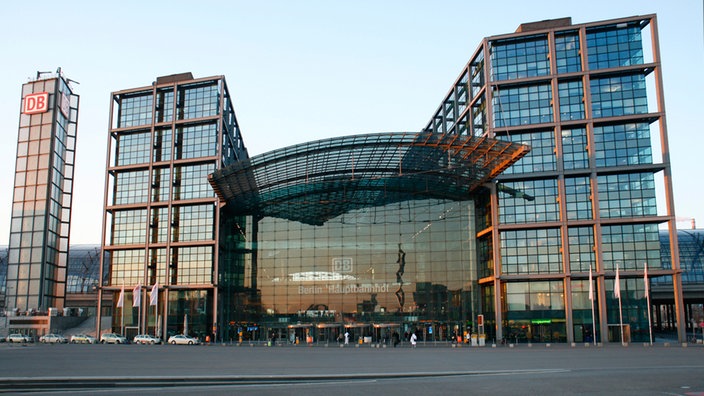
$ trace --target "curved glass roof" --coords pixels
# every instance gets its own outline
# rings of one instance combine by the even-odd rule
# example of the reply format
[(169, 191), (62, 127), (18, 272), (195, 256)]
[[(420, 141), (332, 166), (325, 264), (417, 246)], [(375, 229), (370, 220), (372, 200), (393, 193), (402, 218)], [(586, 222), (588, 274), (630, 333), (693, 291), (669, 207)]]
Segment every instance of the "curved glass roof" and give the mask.
[(313, 225), (322, 225), (328, 220), (352, 210), (383, 205), (408, 200), (433, 198), (455, 200), (469, 200), (473, 191), (499, 174), (526, 154), (531, 149), (525, 145), (481, 137), (435, 134), (427, 132), (416, 133), (398, 132), (345, 136), (299, 144), (268, 152), (236, 163), (209, 175), (209, 182), (221, 200), (225, 202), (234, 214), (281, 218)]

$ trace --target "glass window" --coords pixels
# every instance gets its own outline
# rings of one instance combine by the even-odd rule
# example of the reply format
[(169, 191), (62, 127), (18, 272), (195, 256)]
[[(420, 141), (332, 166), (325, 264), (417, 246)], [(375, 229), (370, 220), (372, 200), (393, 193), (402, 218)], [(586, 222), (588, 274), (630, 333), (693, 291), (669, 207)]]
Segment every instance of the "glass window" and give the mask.
[(135, 164), (148, 163), (149, 161), (151, 149), (151, 134), (147, 130), (146, 132), (123, 134), (118, 135), (117, 139), (116, 158), (117, 156), (116, 165), (131, 165)]
[(171, 280), (171, 284), (179, 285), (198, 284), (207, 284), (212, 283), (213, 253), (213, 248), (210, 246), (200, 246), (196, 247), (184, 247), (172, 248), (172, 265), (170, 269)]
[(548, 75), (550, 71), (547, 36), (535, 36), (533, 37), (524, 37), (517, 39), (500, 40), (491, 42), (491, 51), (492, 79), (496, 81)]
[(174, 173), (172, 177), (173, 181), (173, 200), (184, 200), (202, 198), (211, 198), (216, 196), (207, 180), (207, 176), (215, 170), (215, 164), (200, 164), (202, 165), (182, 166), (178, 166), (174, 167)]
[(559, 221), (559, 205), (557, 201), (557, 179), (544, 179), (542, 180), (528, 180), (512, 182), (503, 182), (498, 185), (499, 197), (499, 219), (501, 223), (508, 224), (517, 224), (531, 222)]
[(137, 126), (150, 124), (152, 119), (153, 96), (152, 96), (150, 91), (148, 94), (141, 93), (137, 95), (129, 96), (124, 96), (119, 99), (119, 105), (118, 128)]
[(174, 102), (174, 93), (172, 88), (162, 88), (157, 91), (156, 96), (156, 104), (155, 108), (156, 112), (156, 123), (166, 122), (170, 122), (173, 120)]
[(493, 115), (495, 128), (545, 123), (553, 122), (552, 93), (550, 85), (546, 84), (537, 85), (509, 88), (495, 88), (493, 100)]
[(179, 86), (178, 91), (178, 101), (177, 108), (179, 120), (213, 116), (218, 113), (219, 101), (218, 85), (212, 84), (210, 85), (187, 85)]
[(505, 231), (501, 232), (501, 264), (502, 274), (524, 274), (563, 273), (562, 264), (560, 229), (531, 229), (529, 230)]
[(150, 221), (150, 243), (163, 243), (167, 242), (168, 229), (169, 225), (168, 216), (168, 207), (161, 207), (157, 208), (152, 208), (151, 216)]
[(213, 222), (215, 206), (211, 205), (196, 205), (192, 206), (174, 206), (172, 209), (172, 242), (199, 241), (213, 240), (214, 236), (214, 226)]
[(615, 271), (617, 262), (620, 270), (642, 270), (645, 262), (652, 263), (657, 263), (661, 260), (659, 236), (657, 224), (629, 224), (625, 225), (602, 226), (602, 245), (605, 270)]
[(157, 281), (163, 284), (166, 282), (166, 278), (168, 262), (168, 256), (167, 252), (165, 248), (158, 248), (156, 249), (150, 249), (150, 260), (148, 268), (148, 272), (149, 284), (155, 284)]
[(592, 118), (612, 117), (637, 114), (643, 114), (648, 113), (647, 97), (645, 75), (632, 75), (618, 76), (606, 78), (595, 78), (590, 81), (592, 108)]
[(479, 92), (485, 84), (484, 77), (484, 68), (485, 64), (483, 51), (480, 51), (476, 58), (472, 61), (470, 66), (471, 82), (471, 96), (472, 98), (476, 97)]
[(598, 182), (600, 214), (602, 218), (610, 218), (657, 215), (655, 184), (653, 173), (635, 173), (628, 174), (601, 175), (597, 177)]
[(115, 245), (146, 243), (146, 210), (140, 209), (142, 210), (133, 210), (115, 211), (113, 217), (112, 244)]
[(585, 115), (584, 106), (584, 96), (582, 82), (581, 80), (576, 81), (560, 82), (558, 87), (560, 106), (560, 117), (562, 121), (573, 120), (579, 120), (584, 119)]
[(176, 136), (175, 159), (189, 159), (193, 158), (213, 156), (217, 155), (217, 128), (215, 123), (207, 124), (187, 126), (179, 126), (176, 131)]
[(152, 202), (168, 202), (171, 184), (170, 172), (170, 168), (154, 168), (152, 172)]
[(563, 73), (577, 72), (581, 71), (581, 55), (579, 37), (578, 32), (566, 32), (562, 33), (556, 33), (555, 38), (557, 73)]
[(115, 178), (115, 182), (114, 205), (141, 203), (146, 203), (149, 192), (149, 174), (148, 170), (139, 170), (141, 171), (123, 172), (116, 173)]
[(603, 26), (587, 29), (587, 46), (589, 67), (591, 70), (643, 64), (644, 60), (642, 44), (641, 29), (638, 22), (631, 22), (626, 24)]
[(651, 164), (653, 159), (650, 135), (650, 126), (646, 123), (630, 123), (626, 124), (595, 126), (594, 130), (595, 148), (595, 157), (597, 167), (619, 166), (645, 164)]
[(562, 136), (563, 162), (564, 169), (584, 169), (589, 167), (588, 156), (588, 146), (586, 132), (586, 128), (575, 128), (573, 129), (562, 129)]
[(547, 131), (538, 131), (526, 133), (497, 134), (496, 138), (502, 140), (529, 145), (531, 148), (530, 152), (505, 171), (505, 174), (529, 173), (556, 170), (555, 138), (553, 130)]
[(155, 130), (154, 141), (153, 145), (154, 147), (153, 162), (169, 161), (171, 159), (172, 141), (172, 133), (171, 129), (167, 128), (160, 128)]
[(562, 281), (542, 281), (540, 282), (514, 282), (506, 283), (506, 298), (508, 302), (507, 311), (524, 311), (563, 310), (565, 306), (563, 297), (564, 293)]
[(112, 252), (111, 258), (110, 285), (136, 285), (143, 282), (143, 278), (145, 261), (145, 253), (144, 249), (132, 249), (130, 250), (117, 250)]
[(592, 227), (572, 227), (568, 228), (569, 246), (570, 272), (588, 272), (591, 264), (592, 271), (596, 271), (594, 231)]
[(471, 125), (473, 132), (473, 136), (482, 136), (485, 132), (487, 127), (488, 117), (487, 118), (486, 103), (485, 96), (483, 95), (477, 99), (472, 106), (471, 113)]
[(565, 178), (566, 203), (567, 215), (568, 220), (592, 219), (591, 186), (589, 177), (576, 177), (574, 178)]

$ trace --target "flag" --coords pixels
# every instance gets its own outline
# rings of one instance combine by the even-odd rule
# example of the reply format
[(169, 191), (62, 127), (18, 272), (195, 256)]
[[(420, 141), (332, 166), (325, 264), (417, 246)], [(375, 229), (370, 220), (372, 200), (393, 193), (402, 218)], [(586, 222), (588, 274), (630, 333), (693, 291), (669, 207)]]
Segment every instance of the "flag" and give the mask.
[(142, 284), (138, 283), (133, 290), (133, 307), (139, 307), (141, 304), (141, 285)]
[(648, 267), (647, 263), (645, 263), (644, 274), (644, 294), (647, 299), (649, 296), (649, 292), (648, 273)]
[(156, 306), (158, 302), (158, 280), (152, 287), (150, 293), (150, 306)]
[(121, 289), (117, 303), (117, 305), (115, 305), (119, 308), (122, 308), (124, 304), (124, 284)]
[(592, 273), (592, 269), (590, 264), (589, 271), (589, 300), (592, 301), (594, 300), (593, 286)]
[(619, 268), (617, 264), (615, 281), (614, 288), (614, 295), (616, 298), (620, 298), (620, 283)]

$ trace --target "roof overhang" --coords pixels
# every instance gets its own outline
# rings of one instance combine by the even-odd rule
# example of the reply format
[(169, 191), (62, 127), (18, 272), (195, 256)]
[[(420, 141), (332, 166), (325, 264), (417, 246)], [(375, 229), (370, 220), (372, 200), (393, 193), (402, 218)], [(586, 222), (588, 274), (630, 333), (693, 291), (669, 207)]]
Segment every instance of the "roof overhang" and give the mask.
[(409, 200), (426, 199), (469, 200), (475, 190), (498, 175), (529, 152), (530, 146), (484, 137), (433, 134), (428, 132), (413, 133), (399, 132), (346, 136), (309, 142), (272, 151), (237, 162), (208, 176), (209, 182), (221, 201), (225, 202), (232, 214), (282, 218), (313, 225), (322, 225), (327, 221), (349, 211)]

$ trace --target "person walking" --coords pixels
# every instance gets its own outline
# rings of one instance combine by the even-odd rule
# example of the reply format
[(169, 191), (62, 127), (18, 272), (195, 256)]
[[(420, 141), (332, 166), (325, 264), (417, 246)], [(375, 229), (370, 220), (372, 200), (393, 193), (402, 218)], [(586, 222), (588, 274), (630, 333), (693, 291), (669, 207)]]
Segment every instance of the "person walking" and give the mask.
[(415, 348), (416, 346), (417, 341), (417, 337), (414, 331), (411, 335), (410, 340), (410, 342), (412, 346), (412, 348)]
[(350, 336), (349, 332), (346, 331), (344, 334), (344, 344), (347, 345), (349, 344), (349, 336)]
[(399, 344), (400, 340), (400, 336), (398, 332), (396, 331), (394, 331), (392, 335), (393, 345), (394, 348)]

